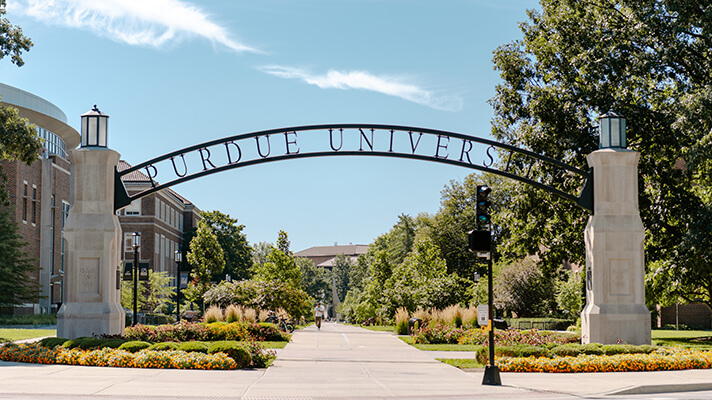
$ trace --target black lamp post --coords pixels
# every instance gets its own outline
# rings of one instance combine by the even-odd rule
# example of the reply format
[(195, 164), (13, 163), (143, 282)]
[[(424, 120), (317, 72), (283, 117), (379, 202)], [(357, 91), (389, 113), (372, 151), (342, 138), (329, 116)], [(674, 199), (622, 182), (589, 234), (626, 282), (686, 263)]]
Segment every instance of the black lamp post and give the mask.
[(626, 148), (626, 120), (624, 116), (611, 109), (606, 113), (600, 116), (599, 117), (599, 134), (600, 132), (599, 148)]
[(176, 263), (176, 321), (179, 322), (180, 320), (180, 310), (179, 312), (180, 304), (180, 296), (181, 282), (180, 267), (182, 260), (182, 253), (179, 251), (175, 251), (174, 259)]
[(132, 326), (136, 325), (138, 321), (137, 299), (138, 287), (138, 271), (139, 257), (140, 235), (139, 231), (132, 234), (134, 256), (133, 271), (133, 321)]

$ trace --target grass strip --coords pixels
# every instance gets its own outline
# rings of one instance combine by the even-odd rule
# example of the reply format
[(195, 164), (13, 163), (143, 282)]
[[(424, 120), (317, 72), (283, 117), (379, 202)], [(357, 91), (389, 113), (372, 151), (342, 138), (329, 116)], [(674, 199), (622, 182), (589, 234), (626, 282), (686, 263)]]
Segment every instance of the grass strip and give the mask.
[(56, 329), (22, 329), (8, 328), (6, 329), (0, 329), (0, 342), (7, 341), (12, 341), (46, 337), (51, 336), (56, 336)]
[(460, 369), (472, 369), (483, 368), (486, 366), (473, 359), (455, 359), (435, 358), (437, 360)]

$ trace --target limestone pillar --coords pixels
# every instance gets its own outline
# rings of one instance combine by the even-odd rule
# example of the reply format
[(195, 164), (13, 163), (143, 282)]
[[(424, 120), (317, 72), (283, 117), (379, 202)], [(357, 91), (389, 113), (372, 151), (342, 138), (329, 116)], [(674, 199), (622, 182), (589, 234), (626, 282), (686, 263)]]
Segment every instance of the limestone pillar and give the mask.
[(594, 169), (594, 214), (590, 217), (585, 231), (586, 257), (586, 305), (582, 313), (582, 343), (599, 343), (606, 344), (625, 343), (638, 345), (651, 343), (651, 317), (645, 303), (644, 272), (644, 228), (639, 214), (638, 201), (638, 167), (639, 153), (624, 149), (606, 148), (594, 152), (587, 156), (588, 165)]
[(105, 148), (95, 147), (83, 147), (70, 152), (72, 188), (72, 205), (65, 225), (64, 236), (67, 243), (65, 250), (65, 289), (64, 302), (58, 313), (57, 336), (67, 338), (73, 338), (103, 334), (124, 334), (125, 313), (120, 303), (120, 262), (121, 230), (119, 222), (114, 210), (114, 171), (119, 159), (119, 154), (115, 151)]

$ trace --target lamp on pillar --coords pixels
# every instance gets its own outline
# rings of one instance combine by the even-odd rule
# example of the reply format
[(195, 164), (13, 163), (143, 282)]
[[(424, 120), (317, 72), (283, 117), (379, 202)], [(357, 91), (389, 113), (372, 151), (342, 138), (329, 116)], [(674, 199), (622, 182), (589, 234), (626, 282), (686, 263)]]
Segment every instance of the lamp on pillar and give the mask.
[(179, 251), (175, 251), (174, 259), (176, 263), (176, 321), (180, 322), (180, 294), (181, 284), (180, 267), (182, 260), (182, 253)]
[(610, 109), (607, 113), (599, 116), (599, 131), (600, 135), (599, 146), (600, 149), (607, 148), (626, 148), (626, 120), (624, 116)]
[(107, 147), (108, 129), (108, 120), (109, 116), (99, 111), (95, 104), (94, 107), (89, 111), (81, 116), (81, 147)]

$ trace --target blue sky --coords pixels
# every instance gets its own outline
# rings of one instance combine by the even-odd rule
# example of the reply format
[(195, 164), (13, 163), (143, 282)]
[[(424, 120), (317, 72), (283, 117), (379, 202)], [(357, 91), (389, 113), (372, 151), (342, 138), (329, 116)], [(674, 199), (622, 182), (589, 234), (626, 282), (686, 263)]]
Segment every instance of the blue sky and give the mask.
[[(0, 62), (0, 80), (49, 100), (66, 112), (70, 124), (78, 130), (81, 115), (95, 104), (110, 116), (109, 145), (132, 165), (204, 141), (255, 131), (292, 126), (337, 123), (365, 123), (415, 126), (489, 137), (492, 110), (488, 103), (499, 77), (492, 67), (492, 51), (500, 45), (522, 37), (517, 24), (526, 19), (526, 9), (538, 6), (533, 0), (450, 0), (442, 2), (413, 0), (264, 0), (260, 1), (116, 0), (7, 0), (7, 17), (36, 43), (24, 57), (26, 65), (18, 69), (7, 58)], [(278, 230), (288, 231), (294, 252), (316, 245), (367, 244), (393, 226), (399, 214), (435, 213), (439, 207), (441, 191), (451, 180), (461, 181), (471, 170), (428, 162), (390, 158), (360, 157), (332, 157), (275, 162), (233, 170), (178, 185), (173, 188), (204, 210), (220, 210), (240, 220), (251, 243), (276, 241)]]

